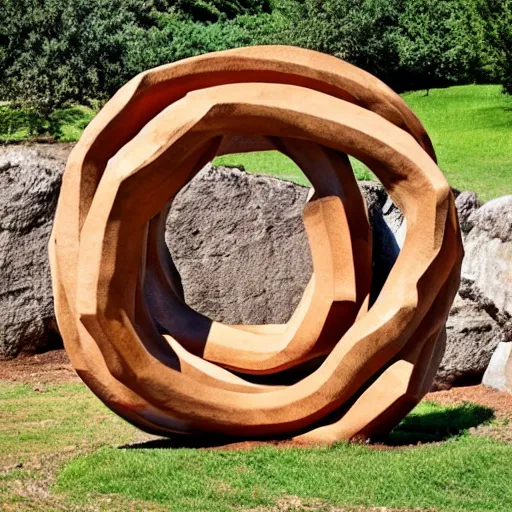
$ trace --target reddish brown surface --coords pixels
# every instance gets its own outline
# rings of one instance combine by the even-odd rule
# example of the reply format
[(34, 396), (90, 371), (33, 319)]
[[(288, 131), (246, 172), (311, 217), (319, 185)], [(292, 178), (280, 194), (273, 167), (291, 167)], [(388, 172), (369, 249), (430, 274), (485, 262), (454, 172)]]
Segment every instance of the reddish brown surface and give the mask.
[(453, 388), (447, 391), (438, 391), (427, 394), (424, 400), (453, 405), (460, 404), (464, 402), (469, 402), (493, 409), (497, 417), (507, 417), (512, 418), (512, 395), (500, 392), (487, 388), (482, 385)]
[(9, 381), (31, 383), (52, 383), (81, 382), (72, 367), (68, 357), (64, 350), (55, 350), (45, 353), (22, 357), (9, 361), (4, 361), (0, 362), (0, 380)]
[[(267, 46), (238, 49), (192, 58), (145, 72), (121, 89), (97, 115), (71, 153), (64, 178), (50, 248), (56, 315), (71, 363), (90, 388), (109, 408), (143, 430), (174, 437), (174, 432), (209, 432), (236, 437), (285, 436), (301, 431), (301, 441), (326, 443), (389, 431), (428, 391), (445, 344), (444, 321), (457, 288), (462, 252), (453, 196), (435, 161), (435, 156), (424, 128), (400, 97), (371, 75), (333, 57), (293, 47)], [(236, 149), (230, 143), (233, 133), (246, 138), (266, 136), (287, 154), (289, 138), (305, 164), (314, 164), (316, 194), (308, 204), (314, 218), (312, 251), (314, 272), (313, 291), (282, 336), (278, 328), (218, 326), (185, 306), (179, 296), (170, 304), (180, 284), (170, 271), (160, 223), (157, 237), (150, 236), (154, 216), (166, 210), (173, 197), (200, 168), (218, 153)], [(365, 214), (354, 205), (365, 206), (352, 175), (353, 193), (337, 176), (347, 176), (350, 170), (347, 152), (369, 165), (407, 218), (407, 240), (377, 303), (367, 312), (370, 263), (370, 238)], [(315, 358), (325, 354), (326, 362), (303, 381), (267, 387), (239, 374), (277, 374)], [(344, 316), (335, 312), (342, 325), (328, 320), (332, 304), (340, 302), (350, 310), (347, 322), (359, 311), (357, 326), (347, 331)], [(352, 404), (347, 402), (375, 371), (389, 364)], [(331, 424), (316, 427), (319, 421), (336, 408), (343, 415)], [(344, 247), (337, 240), (347, 238), (347, 257), (335, 258), (331, 247)], [(147, 308), (146, 294), (161, 297), (160, 307)], [(353, 226), (348, 217), (364, 221), (364, 226)], [(324, 331), (329, 343), (318, 348)], [(368, 263), (356, 272), (354, 263), (364, 261)], [(323, 248), (317, 264), (314, 247)], [(324, 194), (320, 191), (330, 175), (329, 184)], [(357, 277), (364, 278), (364, 286), (357, 286)]]

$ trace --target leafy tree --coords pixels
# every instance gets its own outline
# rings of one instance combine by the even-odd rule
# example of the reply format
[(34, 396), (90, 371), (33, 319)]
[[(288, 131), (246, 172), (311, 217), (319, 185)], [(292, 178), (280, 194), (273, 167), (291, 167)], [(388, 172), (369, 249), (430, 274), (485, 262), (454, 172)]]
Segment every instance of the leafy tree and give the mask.
[(401, 69), (406, 72), (407, 82), (404, 86), (408, 89), (427, 89), (427, 95), (430, 88), (470, 82), (480, 64), (480, 57), (482, 49), (481, 21), (471, 3), (463, 0), (407, 0), (399, 17), (399, 26), (394, 35)]
[(121, 85), (126, 77), (121, 66), (123, 54), (126, 50), (125, 33), (127, 28), (132, 26), (147, 27), (154, 23), (152, 3), (142, 0), (50, 0), (3, 0), (0, 10), (0, 84), (2, 97), (33, 112), (35, 119), (47, 120), (55, 109), (71, 103), (87, 103), (94, 99), (104, 99)]
[(398, 16), (404, 0), (306, 0), (302, 2), (291, 0), (284, 0), (279, 8), (289, 20), (287, 34), (289, 43), (331, 54), (348, 61), (374, 74), (393, 86), (399, 85), (396, 71), (398, 60), (393, 34), (398, 24)]
[(505, 93), (512, 94), (512, 0), (476, 0), (478, 11), (483, 23), (485, 38), (485, 46), (483, 54), (483, 69), (486, 78), (493, 82), (501, 82)]

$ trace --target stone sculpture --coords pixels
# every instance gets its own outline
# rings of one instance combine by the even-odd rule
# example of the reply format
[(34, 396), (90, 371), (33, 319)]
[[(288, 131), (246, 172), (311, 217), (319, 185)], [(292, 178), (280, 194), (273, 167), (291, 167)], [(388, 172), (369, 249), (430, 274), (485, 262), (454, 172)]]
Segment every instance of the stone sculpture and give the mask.
[[(303, 442), (330, 442), (386, 432), (400, 421), (429, 389), (444, 349), (446, 318), (458, 286), (462, 248), (453, 195), (435, 161), (434, 151), (424, 128), (402, 99), (375, 77), (334, 57), (296, 48), (273, 46), (237, 49), (200, 56), (150, 70), (134, 78), (113, 97), (91, 123), (69, 157), (49, 248), (58, 324), (72, 364), (85, 383), (110, 409), (141, 429), (154, 434), (216, 434), (248, 438), (290, 437)], [(297, 310), (286, 325), (223, 325), (198, 314), (184, 302), (180, 278), (164, 242), (165, 218), (174, 195), (216, 154), (276, 148), (294, 160), (316, 188), (303, 214), (315, 269)], [(371, 233), (364, 204), (346, 154), (358, 158), (372, 169), (407, 219), (407, 234), (400, 254), (376, 300), (370, 302), (371, 268)]]

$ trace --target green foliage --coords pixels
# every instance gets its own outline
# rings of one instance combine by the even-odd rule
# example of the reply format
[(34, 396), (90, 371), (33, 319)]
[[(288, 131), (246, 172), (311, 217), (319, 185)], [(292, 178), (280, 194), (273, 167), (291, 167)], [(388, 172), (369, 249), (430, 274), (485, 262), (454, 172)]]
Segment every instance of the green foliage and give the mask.
[(470, 2), (449, 0), (407, 0), (399, 16), (398, 26), (393, 35), (399, 57), (399, 64), (404, 76), (403, 90), (426, 89), (470, 82), (480, 64), (481, 47), (483, 43), (481, 31), (481, 21)]
[(45, 121), (51, 121), (50, 116), (55, 109), (76, 102), (87, 104), (93, 99), (103, 99), (112, 94), (126, 79), (122, 66), (122, 56), (126, 50), (125, 29), (133, 26), (148, 27), (152, 22), (152, 8), (150, 2), (143, 0), (71, 0), (64, 2), (60, 0), (3, 0), (0, 9), (0, 88), (1, 97), (30, 110), (34, 117), (40, 117), (39, 129), (43, 126)]
[(174, 9), (195, 21), (208, 22), (213, 22), (231, 19), (241, 15), (251, 15), (271, 12), (273, 3), (269, 0), (178, 0), (173, 3)]
[(30, 134), (56, 132), (54, 110), (75, 104), (90, 105), (93, 100), (104, 101), (133, 76), (149, 68), (199, 54), (242, 46), (268, 44), (290, 44), (314, 49), (340, 57), (374, 74), (399, 91), (475, 82), (502, 82), (505, 91), (512, 91), (512, 0), (169, 0), (3, 0), (0, 4), (0, 99), (9, 101), (12, 107), (23, 107), (27, 114)]
[(3, 104), (0, 108), (0, 143), (11, 143), (25, 140), (31, 137), (35, 133), (46, 133), (48, 139), (63, 142), (73, 142), (78, 140), (86, 126), (90, 122), (97, 112), (97, 108), (90, 108), (82, 106), (76, 106), (54, 110), (46, 120), (40, 116), (34, 114), (33, 110), (29, 109), (15, 109)]
[(476, 4), (476, 10), (481, 20), (484, 44), (481, 50), (481, 70), (477, 75), (476, 79), (480, 81), (486, 81), (490, 83), (502, 83), (506, 92), (512, 93), (512, 0), (475, 0)]
[[(289, 43), (335, 55), (356, 65), (377, 76), (397, 91), (413, 90), (467, 83), (487, 74), (483, 69), (484, 49), (490, 55), (486, 38), (484, 14), (487, 3), (495, 0), (309, 0), (300, 3), (294, 0), (282, 0), (281, 9), (290, 21), (287, 32)], [(488, 20), (495, 20), (495, 15), (487, 14)], [(480, 2), (479, 10), (476, 2)]]
[(281, 42), (280, 29), (284, 21), (279, 15), (263, 14), (256, 16), (244, 15), (225, 22), (206, 24), (188, 20), (183, 20), (173, 15), (162, 14), (157, 17), (157, 25), (148, 30), (137, 27), (131, 27), (126, 33), (128, 43), (126, 52), (122, 58), (122, 66), (125, 73), (131, 76), (135, 75), (146, 69), (182, 59), (206, 53), (244, 46), (263, 44), (277, 43)]
[(395, 73), (399, 58), (394, 45), (393, 32), (398, 23), (398, 16), (403, 0), (306, 0), (302, 2), (291, 0), (284, 0), (280, 8), (290, 22), (286, 32), (289, 43), (334, 55), (350, 62), (378, 76), (392, 86), (396, 84)]

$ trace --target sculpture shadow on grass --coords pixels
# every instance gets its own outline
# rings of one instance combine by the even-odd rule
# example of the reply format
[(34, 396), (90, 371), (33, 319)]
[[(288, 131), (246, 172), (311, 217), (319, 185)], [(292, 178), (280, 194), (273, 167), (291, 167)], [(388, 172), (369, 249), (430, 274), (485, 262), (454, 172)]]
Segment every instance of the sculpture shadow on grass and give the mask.
[(386, 436), (378, 440), (387, 446), (404, 446), (440, 442), (459, 436), (471, 428), (490, 422), (495, 417), (492, 409), (480, 405), (469, 403), (448, 408), (444, 408), (436, 404), (432, 404), (432, 410), (425, 414), (419, 414), (411, 413), (394, 429)]
[[(495, 417), (493, 409), (475, 404), (467, 403), (447, 408), (435, 403), (427, 403), (430, 410), (426, 412), (416, 413), (412, 412), (395, 428), (386, 436), (372, 439), (373, 442), (392, 447), (398, 447), (441, 442), (460, 436), (470, 429), (489, 422)], [(171, 438), (161, 438), (145, 442), (120, 446), (120, 449), (168, 449), (191, 448), (214, 448), (227, 447), (236, 443), (247, 443), (247, 439), (212, 435), (183, 435), (177, 434)], [(278, 444), (287, 441), (279, 439), (270, 439), (269, 444)], [(253, 443), (249, 441), (248, 446)]]

